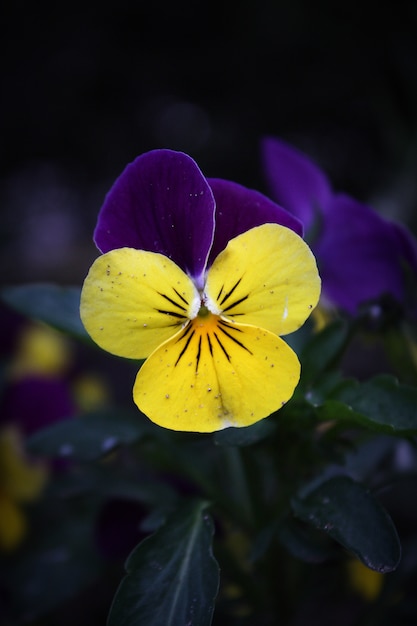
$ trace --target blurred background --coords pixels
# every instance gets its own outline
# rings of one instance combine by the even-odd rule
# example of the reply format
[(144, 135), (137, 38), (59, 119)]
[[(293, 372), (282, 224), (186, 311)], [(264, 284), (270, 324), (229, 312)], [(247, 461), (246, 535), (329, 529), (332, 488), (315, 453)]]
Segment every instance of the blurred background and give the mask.
[[(311, 156), (328, 174), (335, 188), (349, 193), (387, 217), (405, 222), (417, 235), (417, 0), (404, 0), (400, 3), (349, 3), (265, 0), (232, 0), (228, 2), (150, 2), (121, 0), (117, 3), (91, 3), (74, 0), (70, 3), (5, 2), (1, 14), (0, 187), (0, 286), (39, 282), (80, 286), (97, 253), (92, 238), (98, 212), (108, 190), (129, 161), (145, 151), (164, 147), (187, 152), (196, 160), (205, 175), (229, 179), (266, 193), (266, 183), (261, 169), (260, 142), (263, 136), (281, 137)], [(44, 336), (45, 328), (25, 328), (28, 321), (0, 310), (0, 358), (13, 358), (7, 386), (0, 415), (31, 419), (31, 430), (106, 404), (132, 407), (131, 390), (138, 366), (86, 346), (67, 346), (65, 337)], [(122, 558), (112, 580), (98, 582), (98, 593), (67, 600), (58, 614), (59, 624), (104, 623), (108, 605), (123, 572)], [(34, 575), (17, 570), (15, 587), (25, 593), (21, 580), (37, 579), (44, 563), (36, 553), (33, 559)], [(372, 345), (369, 354), (354, 365), (368, 374), (368, 363), (382, 365)], [(111, 506), (99, 519), (107, 534), (113, 526)], [(61, 543), (60, 524), (53, 524), (52, 540)], [(124, 556), (139, 539), (131, 536), (132, 545), (118, 547)], [(41, 589), (48, 600), (52, 595), (49, 582)], [(54, 588), (67, 589), (59, 577)], [(402, 501), (409, 516), (408, 493)], [(53, 513), (67, 515), (54, 506)], [(3, 597), (0, 583), (0, 614)], [(412, 514), (412, 535), (416, 515)], [(116, 509), (125, 512), (118, 501)]]
[(101, 4), (76, 1), (67, 4), (7, 3), (3, 6), (0, 138), (0, 198), (2, 214), (0, 249), (0, 278), (2, 285), (45, 280), (80, 285), (97, 252), (92, 241), (92, 232), (104, 195), (126, 164), (142, 152), (160, 147), (182, 150), (194, 157), (206, 175), (225, 178), (267, 192), (260, 165), (259, 144), (262, 135), (280, 136), (305, 151), (326, 170), (337, 189), (343, 189), (387, 215), (416, 228), (417, 183), (417, 2), (407, 0), (394, 6), (389, 3), (348, 3), (258, 0), (254, 1), (153, 3), (127, 0)]

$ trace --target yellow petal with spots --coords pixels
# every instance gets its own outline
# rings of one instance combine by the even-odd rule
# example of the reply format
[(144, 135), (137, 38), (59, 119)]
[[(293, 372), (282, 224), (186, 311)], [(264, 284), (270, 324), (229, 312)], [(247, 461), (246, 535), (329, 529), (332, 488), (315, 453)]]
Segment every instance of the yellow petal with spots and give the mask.
[(159, 345), (175, 334), (187, 320), (190, 314), (196, 314), (200, 303), (199, 295), (191, 280), (175, 263), (161, 254), (128, 248), (123, 248), (110, 251), (96, 259), (91, 268), (82, 288), (80, 311), (82, 321), (88, 333), (98, 345), (109, 352), (122, 357), (137, 359), (145, 358)]
[(279, 335), (287, 334), (296, 330), (303, 324), (318, 302), (321, 284), (314, 256), (306, 243), (290, 229), (276, 224), (265, 224), (249, 230), (230, 241), (224, 251), (220, 253), (209, 270), (206, 283), (205, 293), (208, 297), (207, 305), (212, 312), (223, 315), (236, 322), (263, 327)]
[(164, 427), (174, 430), (201, 432), (211, 432), (231, 426), (247, 426), (271, 414), (289, 400), (299, 379), (300, 365), (296, 355), (284, 341), (271, 332), (256, 327), (230, 323), (218, 316), (210, 314), (204, 316), (198, 316), (172, 338), (156, 349), (143, 365), (137, 376), (134, 388), (134, 400), (137, 405), (151, 420)]

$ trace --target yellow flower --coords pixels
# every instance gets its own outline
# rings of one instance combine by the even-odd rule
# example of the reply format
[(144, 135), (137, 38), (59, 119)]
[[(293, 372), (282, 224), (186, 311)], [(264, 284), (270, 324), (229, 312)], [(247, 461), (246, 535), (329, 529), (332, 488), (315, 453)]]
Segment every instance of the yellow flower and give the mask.
[(154, 422), (169, 429), (210, 433), (230, 426), (247, 426), (271, 414), (290, 399), (299, 380), (300, 366), (296, 353), (278, 336), (293, 332), (303, 324), (316, 305), (320, 294), (320, 281), (314, 257), (306, 243), (293, 230), (278, 224), (267, 223), (252, 228), (230, 240), (201, 278), (196, 280), (163, 254), (127, 247), (110, 250), (95, 261), (84, 283), (81, 298), (81, 317), (86, 329), (97, 344), (115, 355), (132, 359), (146, 359), (136, 378), (133, 393), (135, 404)]

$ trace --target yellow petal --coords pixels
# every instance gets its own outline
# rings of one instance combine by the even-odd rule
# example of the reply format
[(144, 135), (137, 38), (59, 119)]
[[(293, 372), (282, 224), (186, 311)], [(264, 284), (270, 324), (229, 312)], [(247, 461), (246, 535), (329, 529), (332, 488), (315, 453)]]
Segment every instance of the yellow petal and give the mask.
[(276, 224), (265, 224), (248, 231), (229, 241), (227, 247), (218, 255), (208, 273), (205, 292), (208, 297), (207, 305), (212, 312), (223, 315), (236, 322), (255, 325), (269, 330), (279, 335), (287, 334), (296, 330), (303, 324), (318, 302), (321, 282), (319, 277), (315, 259), (310, 249), (302, 239), (290, 229)]
[(82, 290), (80, 312), (82, 321), (87, 331), (100, 347), (118, 356), (136, 359), (145, 358), (159, 345), (177, 332), (191, 314), (196, 314), (200, 301), (198, 293), (189, 277), (175, 264), (162, 254), (127, 248), (122, 248), (111, 251), (97, 258), (90, 269)]
[(201, 432), (211, 432), (231, 426), (247, 426), (271, 414), (289, 400), (299, 379), (300, 366), (296, 355), (284, 341), (268, 331), (255, 327), (230, 323), (215, 315), (209, 314), (204, 317), (198, 316), (176, 335), (161, 346), (147, 359), (137, 376), (134, 388), (134, 399), (139, 408), (153, 421), (161, 426), (174, 430)]

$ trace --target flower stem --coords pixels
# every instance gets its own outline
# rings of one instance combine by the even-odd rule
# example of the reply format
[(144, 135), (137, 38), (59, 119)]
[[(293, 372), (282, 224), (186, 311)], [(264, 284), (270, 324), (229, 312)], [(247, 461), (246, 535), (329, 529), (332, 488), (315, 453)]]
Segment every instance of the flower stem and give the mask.
[(252, 504), (243, 461), (239, 448), (234, 446), (226, 446), (224, 456), (226, 463), (226, 470), (229, 477), (230, 485), (233, 499), (242, 512), (242, 519), (248, 526), (252, 526), (254, 522), (254, 518)]

